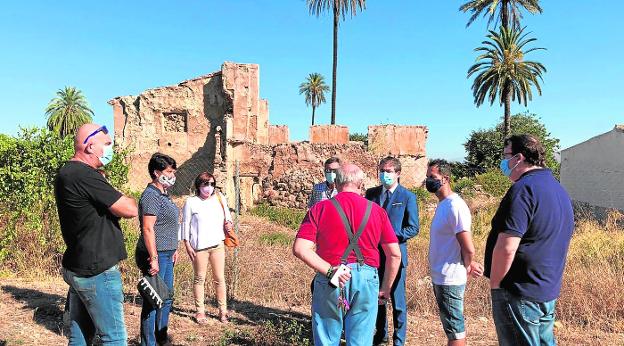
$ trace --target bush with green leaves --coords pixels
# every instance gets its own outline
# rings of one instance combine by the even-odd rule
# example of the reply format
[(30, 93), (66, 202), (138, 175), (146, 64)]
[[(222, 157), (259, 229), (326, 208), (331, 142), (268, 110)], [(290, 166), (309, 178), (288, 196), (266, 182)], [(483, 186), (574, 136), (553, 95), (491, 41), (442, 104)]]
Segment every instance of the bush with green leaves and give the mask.
[[(479, 168), (476, 173), (482, 173), (488, 170), (498, 168), (502, 157), (503, 141), (503, 128), (504, 124), (502, 122), (491, 128), (476, 130), (472, 132), (464, 145), (467, 153), (465, 164), (469, 167)], [(555, 153), (560, 149), (559, 139), (553, 137), (536, 114), (526, 113), (519, 113), (511, 117), (511, 134), (530, 134), (536, 137), (543, 145), (546, 153), (545, 163), (548, 168), (552, 169), (556, 176), (558, 176), (559, 168), (559, 164), (555, 158)]]
[(283, 208), (271, 206), (267, 204), (260, 204), (250, 210), (250, 214), (265, 218), (280, 225), (288, 227), (295, 230), (298, 229), (305, 215), (305, 211), (297, 209)]
[(368, 141), (368, 136), (367, 134), (359, 133), (351, 133), (353, 134), (349, 134), (349, 141), (357, 141), (367, 143)]
[(482, 187), (483, 191), (493, 196), (498, 197), (502, 197), (507, 191), (511, 185), (509, 178), (504, 175), (497, 169), (493, 169), (478, 175), (474, 178), (476, 183)]
[[(64, 248), (59, 225), (54, 194), (54, 180), (60, 167), (73, 156), (73, 139), (69, 136), (61, 138), (59, 134), (40, 128), (20, 129), (17, 136), (0, 135), (0, 224), (3, 228), (0, 238), (0, 265), (17, 272), (27, 269), (35, 264), (44, 268), (57, 261)], [(128, 167), (124, 162), (126, 152), (122, 152), (114, 156), (113, 160), (105, 169), (109, 181), (119, 189), (127, 180)]]

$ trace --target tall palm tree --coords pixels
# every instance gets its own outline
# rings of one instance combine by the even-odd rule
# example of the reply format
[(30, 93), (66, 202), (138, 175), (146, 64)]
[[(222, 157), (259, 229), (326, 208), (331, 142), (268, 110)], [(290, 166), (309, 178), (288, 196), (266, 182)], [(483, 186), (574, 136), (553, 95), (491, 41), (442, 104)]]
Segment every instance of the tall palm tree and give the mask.
[(338, 53), (338, 27), (340, 16), (344, 20), (348, 12), (351, 16), (355, 15), (358, 9), (361, 11), (365, 9), (366, 0), (305, 0), (311, 14), (318, 16), (324, 12), (331, 12), (333, 15), (333, 59), (332, 82), (332, 100), (331, 125), (335, 124), (336, 94), (337, 57)]
[(507, 29), (501, 27), (499, 32), (489, 30), (488, 41), (482, 41), (483, 46), (474, 50), (481, 53), (476, 59), (476, 63), (467, 71), (468, 78), (476, 74), (472, 87), (474, 102), (478, 108), (483, 103), (487, 97), (491, 106), (498, 97), (500, 105), (504, 105), (504, 139), (510, 132), (511, 102), (515, 101), (526, 106), (528, 100), (532, 100), (532, 87), (535, 87), (541, 96), (541, 88), (539, 82), (543, 81), (542, 74), (546, 72), (546, 68), (538, 62), (524, 60), (525, 55), (536, 50), (541, 50), (545, 48), (533, 48), (522, 51), (527, 44), (536, 40), (535, 38), (527, 38), (528, 33), (524, 34), (524, 28), (519, 30)]
[(326, 102), (325, 96), (325, 92), (329, 91), (329, 87), (325, 83), (324, 77), (318, 73), (311, 73), (306, 79), (306, 81), (300, 84), (299, 89), (299, 93), (305, 95), (305, 101), (306, 105), (311, 105), (312, 109), (312, 125), (314, 125), (315, 113), (315, 109), (321, 104)]
[(87, 101), (82, 92), (74, 87), (66, 87), (63, 89), (59, 89), (56, 94), (58, 96), (51, 100), (44, 113), (48, 116), (47, 126), (50, 131), (56, 132), (62, 137), (72, 134), (82, 125), (92, 121), (93, 112), (89, 107)]
[(487, 27), (489, 27), (492, 22), (500, 20), (501, 25), (505, 28), (509, 29), (513, 23), (514, 29), (519, 29), (522, 16), (520, 9), (522, 7), (532, 14), (542, 13), (542, 9), (539, 4), (539, 0), (471, 0), (460, 6), (460, 11), (467, 12), (471, 11), (471, 16), (466, 26), (470, 25), (483, 13), (484, 18), (489, 15)]

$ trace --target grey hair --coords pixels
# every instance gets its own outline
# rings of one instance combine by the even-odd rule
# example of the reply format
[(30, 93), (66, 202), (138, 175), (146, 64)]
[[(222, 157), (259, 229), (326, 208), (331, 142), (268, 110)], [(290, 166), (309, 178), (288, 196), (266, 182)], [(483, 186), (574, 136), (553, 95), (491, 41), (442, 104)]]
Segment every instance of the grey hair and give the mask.
[(339, 185), (352, 184), (358, 186), (363, 182), (365, 178), (365, 174), (359, 167), (355, 165), (350, 164), (348, 165), (343, 165), (337, 170), (336, 175), (336, 184)]

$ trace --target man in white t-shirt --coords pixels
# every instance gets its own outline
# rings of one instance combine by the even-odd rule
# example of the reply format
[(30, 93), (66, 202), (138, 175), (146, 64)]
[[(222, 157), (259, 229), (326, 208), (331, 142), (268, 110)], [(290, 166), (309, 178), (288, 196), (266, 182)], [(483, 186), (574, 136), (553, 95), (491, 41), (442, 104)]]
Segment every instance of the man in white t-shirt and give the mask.
[(428, 164), (426, 187), (428, 191), (435, 194), (439, 201), (430, 228), (429, 262), (434, 292), (439, 309), (441, 322), (448, 339), (448, 345), (465, 345), (465, 331), (463, 309), (464, 292), (468, 274), (476, 278), (483, 274), (483, 265), (474, 261), (475, 250), (473, 245), (471, 233), (471, 216), (469, 208), (461, 197), (452, 191), (450, 184), (451, 178), (451, 169), (448, 162), (444, 160), (433, 160)]

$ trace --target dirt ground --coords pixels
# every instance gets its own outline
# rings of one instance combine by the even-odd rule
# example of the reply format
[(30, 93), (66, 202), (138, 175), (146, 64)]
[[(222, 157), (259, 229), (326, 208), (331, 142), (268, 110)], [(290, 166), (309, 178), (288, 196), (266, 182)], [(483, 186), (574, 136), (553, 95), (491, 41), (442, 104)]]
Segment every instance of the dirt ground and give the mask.
[[(62, 316), (67, 286), (60, 278), (38, 282), (17, 278), (2, 278), (0, 286), (0, 345), (62, 345), (67, 343), (66, 332), (63, 327)], [(303, 323), (309, 323), (309, 307), (290, 308), (286, 306), (260, 306), (252, 302), (234, 302), (231, 306), (231, 322), (225, 326), (216, 320), (216, 308), (212, 307), (208, 310), (212, 318), (206, 326), (200, 326), (192, 322), (190, 300), (177, 303), (171, 318), (170, 328), (175, 345), (225, 345), (229, 344), (250, 345), (260, 345), (265, 344), (262, 340), (231, 337), (242, 332), (252, 336), (254, 328), (261, 328), (263, 321), (277, 317), (284, 319), (293, 319)], [(445, 345), (445, 339), (436, 316), (409, 316), (408, 345)], [(624, 345), (624, 334), (608, 334), (597, 331), (573, 329), (563, 326), (557, 330), (559, 345)], [(467, 317), (468, 335), (468, 344), (479, 345), (496, 345), (496, 338), (492, 322), (485, 316), (475, 318)], [(125, 319), (128, 331), (130, 345), (138, 345), (140, 306), (133, 301), (133, 295), (128, 295), (125, 307)]]

